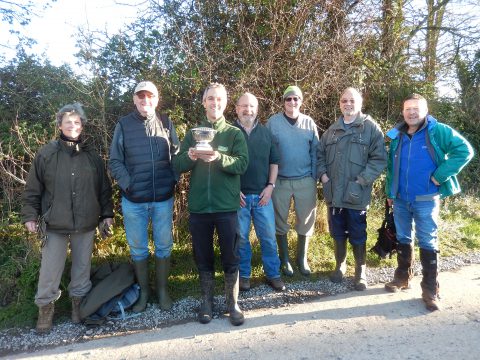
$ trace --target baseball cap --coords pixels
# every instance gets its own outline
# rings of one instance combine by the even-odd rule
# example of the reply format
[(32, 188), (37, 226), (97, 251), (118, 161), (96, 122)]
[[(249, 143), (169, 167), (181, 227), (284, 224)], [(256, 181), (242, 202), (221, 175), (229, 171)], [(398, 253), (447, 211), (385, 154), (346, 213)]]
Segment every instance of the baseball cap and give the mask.
[(141, 91), (147, 91), (153, 94), (157, 97), (158, 97), (158, 91), (156, 87), (152, 82), (148, 81), (142, 81), (136, 85), (134, 92), (136, 94)]
[(295, 95), (302, 99), (303, 99), (303, 95), (302, 92), (299, 87), (292, 85), (291, 85), (287, 87), (283, 94), (283, 99), (287, 98), (289, 96)]

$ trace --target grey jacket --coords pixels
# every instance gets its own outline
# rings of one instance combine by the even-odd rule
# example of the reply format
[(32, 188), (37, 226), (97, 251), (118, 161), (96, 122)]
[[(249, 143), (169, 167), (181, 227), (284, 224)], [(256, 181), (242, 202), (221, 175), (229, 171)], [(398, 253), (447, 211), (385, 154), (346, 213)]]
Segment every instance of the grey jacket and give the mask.
[(383, 134), (377, 123), (368, 115), (360, 113), (355, 120), (347, 129), (344, 124), (342, 116), (328, 128), (321, 138), (317, 153), (318, 157), (317, 174), (319, 178), (326, 173), (330, 180), (323, 187), (324, 198), (329, 207), (347, 208), (359, 210), (366, 209), (370, 202), (373, 183), (385, 168), (387, 163), (387, 156)]

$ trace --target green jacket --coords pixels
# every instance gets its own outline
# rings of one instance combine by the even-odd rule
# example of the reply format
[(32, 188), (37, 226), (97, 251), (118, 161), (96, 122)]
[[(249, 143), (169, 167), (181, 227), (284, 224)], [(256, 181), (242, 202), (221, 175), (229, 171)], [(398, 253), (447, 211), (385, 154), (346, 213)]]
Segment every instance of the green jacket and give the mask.
[(28, 221), (38, 221), (40, 215), (45, 222), (48, 231), (63, 233), (80, 233), (90, 231), (96, 228), (102, 218), (113, 217), (113, 207), (111, 197), (111, 186), (102, 160), (89, 143), (85, 141), (75, 146), (69, 146), (62, 140), (55, 140), (42, 147), (36, 155), (30, 170), (23, 195), (22, 219), (24, 223)]
[(220, 153), (219, 159), (209, 163), (200, 160), (194, 161), (189, 158), (188, 153), (189, 148), (194, 147), (196, 144), (191, 131), (188, 131), (181, 145), (179, 154), (172, 160), (175, 170), (179, 173), (191, 171), (190, 186), (188, 198), (188, 208), (191, 213), (209, 213), (237, 211), (240, 205), (240, 176), (246, 171), (248, 164), (248, 151), (245, 139), (240, 129), (227, 123), (224, 116), (214, 124), (204, 121), (199, 126), (211, 127), (218, 131), (210, 145)]
[(370, 205), (372, 187), (373, 183), (386, 167), (387, 159), (383, 134), (378, 125), (370, 116), (360, 113), (351, 125), (347, 129), (344, 125), (342, 116), (325, 131), (320, 140), (317, 153), (318, 162), (317, 167), (317, 175), (320, 179), (324, 173), (331, 179), (323, 187), (324, 198), (328, 206), (333, 207), (361, 210), (365, 209)]
[[(429, 114), (426, 119), (428, 136), (427, 146), (430, 153), (437, 166), (433, 176), (440, 184), (439, 192), (441, 199), (460, 192), (461, 188), (457, 178), (457, 175), (469, 161), (473, 158), (474, 152), (472, 147), (466, 139), (455, 130), (447, 125), (439, 122)], [(387, 169), (387, 175), (385, 189), (388, 198), (395, 199), (398, 190), (399, 164), (399, 143), (401, 133), (400, 129), (405, 126), (405, 122), (401, 122), (392, 129), (388, 131), (386, 135), (393, 140), (390, 144)]]

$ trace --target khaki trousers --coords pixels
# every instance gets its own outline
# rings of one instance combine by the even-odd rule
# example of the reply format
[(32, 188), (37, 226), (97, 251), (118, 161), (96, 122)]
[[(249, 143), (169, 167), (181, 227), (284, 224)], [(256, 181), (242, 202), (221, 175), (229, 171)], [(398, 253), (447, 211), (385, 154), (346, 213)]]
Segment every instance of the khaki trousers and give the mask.
[(91, 258), (93, 247), (94, 230), (88, 232), (77, 234), (63, 234), (47, 231), (47, 238), (45, 246), (42, 249), (42, 255), (38, 287), (37, 293), (35, 297), (35, 305), (42, 306), (57, 300), (61, 294), (59, 287), (67, 256), (68, 246), (70, 244), (72, 262), (71, 273), (71, 280), (68, 287), (70, 297), (83, 297), (88, 293), (92, 286), (90, 279)]
[(295, 229), (297, 234), (302, 235), (309, 236), (313, 235), (315, 221), (316, 219), (316, 201), (317, 197), (316, 180), (311, 177), (307, 177), (300, 179), (277, 179), (275, 188), (273, 192), (272, 197), (275, 213), (276, 235), (286, 235), (290, 227), (288, 223), (288, 217), (291, 202), (293, 198), (296, 218)]

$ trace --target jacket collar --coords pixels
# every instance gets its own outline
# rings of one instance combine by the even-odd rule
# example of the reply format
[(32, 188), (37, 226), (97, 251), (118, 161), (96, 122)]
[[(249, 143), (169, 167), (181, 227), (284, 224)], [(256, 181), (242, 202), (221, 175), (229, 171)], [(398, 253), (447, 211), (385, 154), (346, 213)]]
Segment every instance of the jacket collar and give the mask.
[[(369, 116), (360, 112), (352, 123), (348, 124), (352, 127), (356, 127), (362, 125), (366, 120)], [(331, 127), (334, 130), (345, 130), (343, 119), (344, 119), (343, 115), (341, 115), (335, 122)]]
[(223, 116), (214, 123), (212, 123), (205, 118), (202, 121), (202, 126), (208, 127), (212, 128), (216, 130), (222, 130), (226, 125), (226, 120), (224, 116)]
[[(393, 139), (397, 138), (400, 133), (407, 126), (404, 120), (401, 121), (395, 125), (395, 127), (388, 131), (386, 134), (389, 138), (393, 140)], [(430, 131), (435, 127), (438, 122), (437, 119), (430, 115), (426, 115), (426, 126), (425, 124), (423, 125), (427, 127), (428, 131)]]

